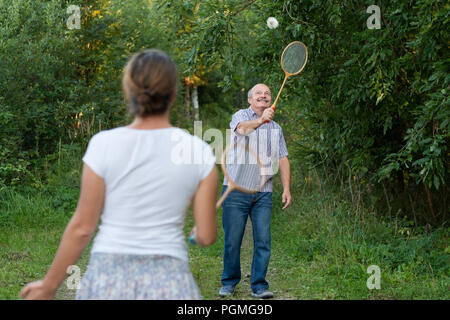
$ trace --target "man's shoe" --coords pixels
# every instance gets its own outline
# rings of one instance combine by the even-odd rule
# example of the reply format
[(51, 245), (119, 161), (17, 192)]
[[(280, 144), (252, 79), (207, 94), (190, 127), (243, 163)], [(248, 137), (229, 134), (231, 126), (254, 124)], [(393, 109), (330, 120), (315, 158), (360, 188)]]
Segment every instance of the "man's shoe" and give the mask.
[(220, 289), (219, 294), (219, 296), (222, 297), (230, 296), (234, 294), (235, 287), (231, 286), (224, 286)]
[(262, 289), (252, 293), (252, 297), (256, 298), (265, 299), (273, 298), (274, 295), (273, 292), (270, 291), (265, 289)]

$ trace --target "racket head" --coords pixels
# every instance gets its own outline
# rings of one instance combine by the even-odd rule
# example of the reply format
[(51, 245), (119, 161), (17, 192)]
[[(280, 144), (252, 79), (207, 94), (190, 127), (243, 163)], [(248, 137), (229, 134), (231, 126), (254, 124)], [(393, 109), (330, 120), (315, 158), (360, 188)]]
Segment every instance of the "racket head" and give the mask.
[(235, 143), (227, 146), (222, 155), (221, 168), (228, 182), (228, 187), (234, 190), (238, 190), (245, 193), (256, 193), (260, 191), (266, 182), (266, 171), (260, 158), (252, 148), (242, 143)]
[(281, 66), (283, 70), (287, 76), (291, 76), (299, 74), (304, 68), (307, 62), (308, 58), (308, 50), (306, 46), (303, 42), (298, 41), (294, 41), (287, 45), (282, 54), (281, 59)]

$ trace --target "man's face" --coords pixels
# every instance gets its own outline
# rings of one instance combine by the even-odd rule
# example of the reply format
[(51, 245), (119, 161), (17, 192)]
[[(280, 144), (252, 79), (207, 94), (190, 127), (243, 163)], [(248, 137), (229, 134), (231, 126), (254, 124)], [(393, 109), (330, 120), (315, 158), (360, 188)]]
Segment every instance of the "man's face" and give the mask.
[(265, 109), (271, 106), (271, 104), (272, 98), (270, 88), (263, 84), (258, 84), (252, 89), (251, 96), (248, 100), (249, 103), (252, 107), (260, 109)]

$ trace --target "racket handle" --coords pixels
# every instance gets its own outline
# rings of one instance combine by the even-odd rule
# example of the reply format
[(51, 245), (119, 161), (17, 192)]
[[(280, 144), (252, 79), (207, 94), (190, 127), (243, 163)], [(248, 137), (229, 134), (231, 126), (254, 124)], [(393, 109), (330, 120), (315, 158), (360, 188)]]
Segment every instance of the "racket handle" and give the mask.
[[(283, 89), (287, 79), (288, 79), (289, 75), (285, 72), (285, 76), (284, 80), (280, 89), (273, 105), (272, 104), (272, 109), (275, 111), (276, 106), (281, 93)], [(269, 121), (264, 122), (267, 123), (269, 123)]]
[(216, 204), (216, 210), (220, 208), (220, 207), (224, 201), (225, 199), (233, 189), (230, 185), (227, 188), (227, 190), (225, 192)]
[(189, 241), (192, 245), (196, 245), (196, 243), (195, 239), (196, 233), (194, 233), (189, 237)]
[(196, 234), (196, 226), (193, 227), (195, 228), (193, 228), (189, 237), (188, 240), (190, 244), (195, 245), (197, 244), (195, 240)]
[[(274, 104), (271, 108), (275, 111), (276, 104)], [(265, 123), (269, 123), (271, 121), (265, 121)]]

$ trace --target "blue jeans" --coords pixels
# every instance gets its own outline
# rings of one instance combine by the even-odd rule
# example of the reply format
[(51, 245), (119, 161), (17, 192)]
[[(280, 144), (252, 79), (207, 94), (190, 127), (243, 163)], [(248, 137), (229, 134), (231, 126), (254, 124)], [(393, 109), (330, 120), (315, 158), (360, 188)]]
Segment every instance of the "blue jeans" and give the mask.
[[(241, 281), (240, 251), (248, 215), (252, 222), (252, 226), (254, 247), (250, 281), (253, 292), (263, 289), (267, 290), (269, 286), (265, 278), (267, 273), (271, 250), (271, 245), (270, 224), (272, 204), (272, 192), (260, 192), (253, 194), (247, 194), (239, 191), (233, 190), (225, 200), (222, 206), (223, 210), (223, 216), (222, 221), (225, 234), (224, 257), (224, 265), (222, 277), (221, 279), (223, 286), (235, 286)], [(222, 193), (228, 188), (224, 185)]]

